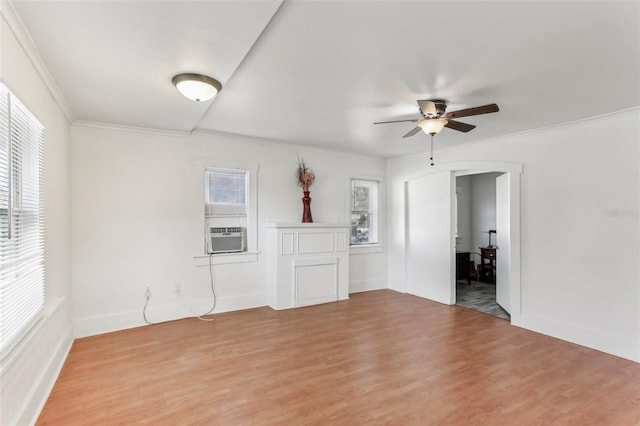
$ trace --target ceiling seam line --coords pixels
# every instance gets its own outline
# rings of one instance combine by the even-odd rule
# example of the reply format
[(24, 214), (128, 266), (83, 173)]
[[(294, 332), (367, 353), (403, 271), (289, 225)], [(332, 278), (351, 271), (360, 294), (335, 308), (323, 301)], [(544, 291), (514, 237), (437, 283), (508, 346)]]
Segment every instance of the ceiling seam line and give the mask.
[[(251, 46), (238, 65), (231, 74), (224, 84), (226, 86), (230, 80), (232, 80), (238, 69), (242, 66), (246, 59), (251, 53), (254, 49), (259, 40), (262, 38), (265, 32), (271, 25), (274, 19), (279, 13), (282, 6), (286, 0), (282, 0), (280, 4), (269, 20), (254, 41)], [(203, 112), (198, 119), (195, 124), (189, 132), (190, 134), (199, 129), (198, 125), (200, 124), (212, 105), (215, 100), (221, 94), (218, 93), (209, 104)], [(224, 85), (222, 89), (220, 92), (224, 89)]]

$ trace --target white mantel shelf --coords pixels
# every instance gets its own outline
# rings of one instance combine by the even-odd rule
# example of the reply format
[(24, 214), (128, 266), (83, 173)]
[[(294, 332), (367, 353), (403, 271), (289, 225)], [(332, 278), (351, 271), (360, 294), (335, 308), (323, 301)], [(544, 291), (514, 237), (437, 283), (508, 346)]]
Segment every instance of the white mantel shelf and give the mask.
[(268, 305), (275, 310), (294, 308), (348, 299), (349, 271), (349, 247), (350, 225), (344, 224), (314, 223), (295, 223), (276, 222), (265, 224), (267, 232), (267, 242), (265, 249), (268, 259)]
[(308, 223), (286, 222), (272, 222), (267, 224), (266, 222), (265, 227), (270, 228), (350, 228), (349, 224), (323, 223)]

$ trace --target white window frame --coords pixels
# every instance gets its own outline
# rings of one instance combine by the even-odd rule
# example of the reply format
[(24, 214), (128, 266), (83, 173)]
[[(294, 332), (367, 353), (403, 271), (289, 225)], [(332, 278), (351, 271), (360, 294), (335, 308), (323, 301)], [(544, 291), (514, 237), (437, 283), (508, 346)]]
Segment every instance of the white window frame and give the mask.
[(42, 316), (45, 300), (44, 227), (44, 196), (43, 163), (44, 127), (30, 111), (11, 92), (6, 85), (0, 82), (0, 166), (0, 359), (9, 354), (28, 333)]
[(374, 242), (360, 243), (352, 243), (350, 233), (350, 247), (352, 252), (362, 251), (366, 248), (377, 248), (382, 246), (382, 231), (383, 217), (382, 210), (383, 202), (382, 179), (377, 177), (365, 177), (353, 176), (349, 181), (348, 185), (349, 203), (348, 201), (349, 210), (348, 215), (350, 225), (354, 202), (353, 195), (354, 184), (357, 182), (367, 182), (371, 184), (375, 184), (376, 193), (372, 202), (376, 204), (371, 209), (371, 214), (374, 219), (371, 228), (375, 231), (376, 241)]
[[(258, 248), (258, 228), (257, 224), (258, 212), (257, 206), (258, 186), (258, 177), (260, 169), (260, 165), (256, 163), (225, 161), (215, 161), (215, 163), (203, 158), (197, 162), (200, 162), (198, 176), (201, 187), (201, 191), (203, 227), (203, 237), (206, 235), (207, 227), (207, 218), (205, 213), (206, 195), (206, 189), (204, 172), (211, 170), (238, 170), (247, 172), (247, 186), (246, 193), (247, 197), (246, 218), (246, 251), (234, 253), (216, 253), (212, 255), (212, 261), (213, 265), (220, 264), (257, 262), (259, 253)], [(199, 254), (194, 255), (195, 265), (199, 267), (209, 266), (209, 254), (207, 254), (206, 241), (202, 239), (205, 244), (200, 246)]]

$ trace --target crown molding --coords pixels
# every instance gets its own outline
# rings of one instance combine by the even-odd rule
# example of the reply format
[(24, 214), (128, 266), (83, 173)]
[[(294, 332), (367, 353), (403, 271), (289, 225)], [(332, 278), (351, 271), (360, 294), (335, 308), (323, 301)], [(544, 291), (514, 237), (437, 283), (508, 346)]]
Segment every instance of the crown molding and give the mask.
[[(455, 151), (470, 144), (476, 145), (479, 144), (488, 144), (502, 140), (517, 137), (522, 137), (530, 135), (535, 135), (546, 132), (550, 130), (577, 127), (598, 120), (604, 120), (612, 118), (630, 116), (640, 114), (640, 106), (636, 106), (630, 108), (601, 114), (596, 116), (588, 117), (566, 122), (549, 125), (493, 137), (480, 139), (462, 143), (454, 146), (442, 148), (439, 152)], [(426, 155), (429, 153), (425, 150), (424, 152), (397, 156), (388, 157), (387, 160), (408, 159), (418, 156)]]
[(375, 160), (385, 161), (386, 158), (379, 156), (371, 155), (320, 147), (316, 145), (309, 145), (267, 138), (230, 133), (219, 131), (196, 128), (191, 133), (192, 136), (204, 136), (226, 138), (251, 143), (277, 146), (290, 149), (295, 149), (301, 151), (310, 151), (330, 153), (348, 157), (363, 159), (364, 158)]
[(190, 137), (191, 132), (187, 131), (160, 129), (124, 125), (101, 122), (80, 120), (74, 120), (71, 124), (73, 126), (91, 128), (120, 131), (139, 133), (150, 134), (186, 137)]
[(256, 144), (277, 146), (290, 149), (330, 153), (348, 157), (363, 159), (364, 158), (375, 160), (384, 161), (384, 158), (373, 156), (328, 149), (309, 145), (303, 145), (270, 139), (243, 135), (210, 130), (196, 129), (192, 131), (186, 131), (159, 129), (132, 126), (101, 122), (78, 120), (72, 121), (72, 126), (90, 128), (138, 133), (176, 136), (189, 138), (198, 137), (227, 139)]
[(0, 0), (0, 14), (14, 35), (36, 71), (54, 100), (61, 109), (69, 122), (73, 122), (74, 116), (72, 111), (65, 99), (62, 93), (38, 52), (37, 48), (23, 22), (10, 0)]

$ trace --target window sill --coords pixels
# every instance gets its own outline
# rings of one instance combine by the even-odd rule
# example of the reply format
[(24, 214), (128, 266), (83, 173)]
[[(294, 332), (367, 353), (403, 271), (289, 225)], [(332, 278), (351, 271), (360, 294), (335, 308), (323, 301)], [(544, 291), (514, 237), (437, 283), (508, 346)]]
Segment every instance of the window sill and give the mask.
[[(223, 253), (213, 254), (211, 263), (214, 265), (240, 263), (257, 262), (259, 253), (258, 251), (249, 251), (251, 252), (231, 253)], [(192, 257), (196, 261), (195, 267), (209, 266), (209, 261), (210, 255), (200, 255)]]
[(362, 254), (381, 253), (384, 251), (384, 244), (367, 244), (365, 245), (350, 245), (349, 254), (356, 255)]
[(34, 321), (32, 326), (24, 335), (20, 341), (11, 349), (4, 354), (0, 360), (0, 375), (7, 369), (8, 369), (18, 360), (31, 344), (32, 340), (37, 338), (38, 334), (43, 332), (43, 328), (46, 324), (46, 321), (56, 313), (64, 303), (64, 297), (60, 297), (50, 300), (45, 299), (45, 301), (41, 312)]

